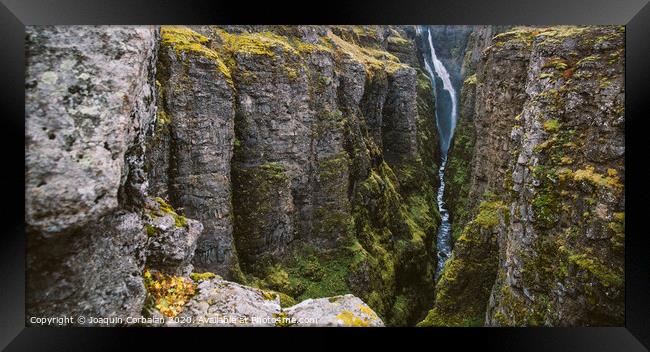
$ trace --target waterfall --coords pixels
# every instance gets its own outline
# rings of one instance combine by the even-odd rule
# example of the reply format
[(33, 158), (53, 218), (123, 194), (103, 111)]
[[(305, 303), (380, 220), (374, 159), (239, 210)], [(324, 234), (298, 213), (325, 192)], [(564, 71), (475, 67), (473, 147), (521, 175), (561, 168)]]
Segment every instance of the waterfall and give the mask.
[[(424, 65), (436, 93), (436, 76), (442, 81), (442, 88), (447, 94), (434, 94), (434, 99), (436, 99), (436, 122), (440, 138), (441, 155), (440, 156), (441, 163), (438, 171), (439, 173), (440, 184), (437, 194), (437, 205), (441, 218), (441, 222), (437, 236), (437, 251), (438, 261), (435, 275), (435, 279), (437, 280), (446, 262), (449, 258), (451, 254), (451, 224), (449, 220), (449, 215), (444, 202), (444, 196), (445, 184), (444, 173), (447, 160), (447, 154), (453, 135), (456, 124), (457, 114), (457, 99), (456, 92), (453, 86), (450, 75), (443, 63), (437, 58), (430, 30), (427, 26), (427, 40), (430, 53), (430, 59), (424, 54)], [(418, 27), (418, 34), (422, 35), (422, 29)], [(429, 61), (432, 62), (433, 70)]]

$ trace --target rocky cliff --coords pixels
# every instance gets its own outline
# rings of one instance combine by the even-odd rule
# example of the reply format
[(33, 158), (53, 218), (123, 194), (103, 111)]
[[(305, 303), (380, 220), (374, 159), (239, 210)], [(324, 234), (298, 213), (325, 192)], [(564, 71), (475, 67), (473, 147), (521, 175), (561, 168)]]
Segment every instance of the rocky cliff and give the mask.
[[(404, 28), (384, 26), (165, 26), (161, 27), (33, 27), (28, 30), (27, 118), (26, 145), (29, 315), (66, 312), (127, 317), (136, 314), (177, 316), (201, 289), (188, 277), (206, 272), (274, 293), (285, 302), (354, 293), (367, 302), (384, 320), (401, 325), (416, 322), (432, 301), (437, 214), (434, 201), (437, 140), (431, 85), (418, 66), (418, 53), (412, 37)], [(295, 311), (317, 313), (316, 304)], [(161, 287), (173, 288), (177, 293), (170, 297)]]
[(621, 325), (623, 321), (624, 165), (624, 30), (620, 27), (547, 27), (443, 26), (430, 29), (437, 51), (460, 95), (458, 121), (447, 159), (445, 199), (453, 228), (453, 252), (436, 283), (436, 236), (440, 221), (436, 202), (440, 146), (436, 122), (444, 110), (435, 104), (437, 93), (423, 67), (425, 44), (414, 26), (181, 26), (143, 27), (39, 26), (26, 29), (26, 156), (27, 316), (73, 315), (113, 318), (108, 325), (308, 325), (348, 326), (419, 325), (424, 326)]
[(451, 183), (448, 195), (457, 238), (452, 256), (437, 286), (435, 306), (421, 325), (572, 326), (623, 325), (624, 153), (624, 42), (623, 27), (602, 27), (500, 28), (477, 28), (472, 35), (466, 56), (460, 120), (452, 148), (448, 177)]

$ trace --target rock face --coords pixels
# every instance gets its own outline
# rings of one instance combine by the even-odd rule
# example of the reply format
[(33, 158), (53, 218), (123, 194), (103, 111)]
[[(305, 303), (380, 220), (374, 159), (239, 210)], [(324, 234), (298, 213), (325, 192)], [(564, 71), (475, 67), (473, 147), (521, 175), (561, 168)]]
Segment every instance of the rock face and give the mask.
[(119, 207), (118, 193), (126, 181), (129, 169), (127, 151), (138, 144), (138, 139), (151, 121), (155, 107), (155, 92), (151, 78), (155, 70), (158, 37), (153, 27), (140, 27), (129, 29), (120, 27), (54, 26), (27, 27), (26, 51), (27, 55), (26, 78), (26, 223), (30, 230), (51, 234), (59, 233), (83, 225), (111, 212)]
[[(169, 320), (164, 324), (168, 326), (275, 326), (281, 311), (279, 298), (276, 294), (240, 285), (236, 283), (215, 278), (199, 282), (196, 295), (186, 304), (182, 313), (177, 316), (177, 320)], [(192, 322), (187, 324), (184, 322)]]
[[(623, 321), (623, 242), (624, 234), (623, 62), (624, 52), (622, 27), (604, 26), (600, 27), (503, 28), (477, 28), (471, 37), (463, 70), (466, 75), (461, 104), (461, 119), (451, 153), (452, 159), (447, 176), (450, 182), (452, 210), (458, 238), (452, 256), (438, 285), (435, 307), (420, 325), (575, 326), (621, 325)], [(475, 231), (477, 222), (489, 224), (489, 230)], [(488, 32), (501, 32), (489, 40), (482, 40)], [(471, 304), (458, 304), (470, 297), (476, 300)], [(473, 59), (479, 51), (483, 53), (479, 62)], [(466, 285), (483, 281), (480, 285)]]
[(203, 226), (200, 222), (180, 216), (168, 205), (159, 198), (154, 201), (148, 199), (145, 209), (145, 229), (149, 238), (147, 245), (147, 267), (169, 274), (184, 276), (189, 275), (193, 269), (192, 260), (195, 254), (198, 239), (203, 230)]
[(129, 210), (143, 200), (142, 154), (141, 149), (145, 131), (152, 120), (155, 108), (154, 76), (157, 53), (157, 30), (152, 27), (27, 27), (26, 129), (26, 186), (27, 260), (27, 316), (56, 316), (63, 314), (121, 317), (139, 314), (145, 294), (140, 275), (145, 263), (147, 237), (141, 217)]
[(27, 316), (58, 316), (62, 314), (76, 316), (118, 317), (139, 316), (146, 294), (142, 281), (141, 274), (145, 264), (145, 252), (147, 237), (141, 220), (136, 214), (120, 212), (106, 217), (90, 226), (86, 230), (63, 235), (55, 239), (41, 240), (29, 239), (27, 250)]
[(150, 183), (150, 193), (168, 200), (177, 209), (181, 209), (184, 215), (202, 222), (204, 230), (199, 240), (194, 261), (196, 268), (203, 271), (214, 271), (229, 276), (238, 270), (237, 258), (235, 254), (232, 232), (232, 220), (230, 162), (233, 154), (234, 132), (234, 94), (230, 73), (217, 54), (206, 46), (208, 39), (185, 27), (164, 27), (162, 31), (162, 37), (157, 76), (160, 97), (154, 130), (148, 139), (147, 157)]
[[(353, 292), (372, 303), (383, 316), (404, 315), (413, 320), (419, 308), (402, 309), (406, 302), (417, 301), (416, 307), (427, 302), (433, 293), (430, 258), (435, 252), (430, 248), (438, 216), (432, 201), (436, 182), (435, 173), (426, 171), (435, 164), (436, 133), (429, 96), (421, 104), (419, 94), (430, 94), (430, 83), (419, 84), (419, 70), (400, 61), (418, 62), (414, 43), (400, 27), (321, 26), (197, 26), (185, 29), (201, 52), (209, 51), (214, 59), (223, 63), (232, 80), (232, 91), (234, 103), (234, 137), (229, 185), (232, 192), (232, 217), (232, 230), (221, 231), (217, 238), (233, 238), (241, 272), (233, 268), (202, 266), (196, 258), (195, 266), (244, 282), (248, 281), (301, 299)], [(178, 202), (169, 192), (170, 203), (207, 225), (214, 214), (189, 213), (190, 205)], [(161, 82), (167, 101), (196, 101), (184, 90), (178, 90), (179, 97), (172, 98), (166, 84)], [(171, 120), (170, 131), (193, 128), (187, 123), (174, 122), (174, 114), (165, 109)], [(411, 282), (398, 279), (398, 274), (420, 277), (423, 283), (407, 289)], [(176, 142), (172, 133), (161, 149)], [(155, 174), (162, 175), (175, 167), (171, 164)], [(422, 212), (426, 216), (414, 221), (414, 212)], [(403, 250), (393, 251), (395, 237)], [(170, 77), (179, 77), (180, 66)], [(195, 86), (194, 90), (205, 91), (205, 87)], [(213, 209), (211, 204), (196, 209)], [(393, 48), (401, 58), (388, 52)], [(203, 253), (199, 243), (197, 258)], [(398, 292), (409, 292), (400, 298)]]
[(510, 165), (511, 175), (510, 222), (500, 234), (500, 268), (488, 310), (487, 323), (497, 325), (538, 325), (585, 326), (622, 325), (624, 316), (624, 274), (623, 270), (624, 214), (624, 27), (597, 27), (561, 28), (540, 33), (533, 39), (526, 85), (527, 99), (516, 127), (512, 130), (512, 140), (518, 147)]

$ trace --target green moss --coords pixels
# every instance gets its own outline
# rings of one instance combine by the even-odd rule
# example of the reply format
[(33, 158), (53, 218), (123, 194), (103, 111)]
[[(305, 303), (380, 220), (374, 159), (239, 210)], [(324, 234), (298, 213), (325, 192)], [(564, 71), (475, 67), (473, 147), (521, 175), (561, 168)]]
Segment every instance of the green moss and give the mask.
[(556, 119), (551, 119), (544, 122), (543, 126), (546, 132), (553, 133), (558, 131), (560, 127), (560, 124), (558, 120)]
[(608, 229), (612, 232), (612, 236), (610, 240), (613, 250), (617, 253), (622, 254), (624, 250), (625, 230), (625, 212), (614, 212), (613, 215), (613, 220), (607, 224)]
[(490, 234), (499, 223), (501, 217), (505, 216), (505, 206), (499, 201), (493, 200), (493, 196), (485, 195), (488, 200), (480, 203), (478, 215), (464, 227), (462, 233), (455, 243), (452, 257), (447, 261), (437, 284), (435, 304), (426, 317), (418, 326), (482, 326), (486, 307), (492, 285), (496, 277), (498, 263), (496, 237)]
[(499, 224), (499, 219), (504, 213), (507, 209), (503, 203), (499, 201), (491, 201), (489, 202), (485, 201), (480, 203), (479, 207), (479, 211), (474, 221), (479, 227), (487, 228), (495, 226)]
[(534, 29), (529, 27), (515, 27), (513, 30), (506, 32), (498, 34), (493, 37), (493, 46), (497, 47), (497, 48), (505, 46), (506, 43), (515, 44), (522, 44), (526, 46), (530, 46), (534, 38), (533, 34)]
[(588, 165), (583, 169), (579, 169), (572, 173), (574, 181), (586, 181), (596, 186), (609, 188), (615, 190), (620, 190), (624, 187), (618, 176), (618, 172), (614, 169), (608, 169), (608, 174), (606, 176), (595, 171), (595, 167)]
[(157, 234), (157, 230), (153, 225), (149, 224), (145, 224), (145, 229), (148, 236), (153, 236)]
[(216, 275), (214, 273), (210, 272), (206, 272), (202, 273), (191, 273), (190, 276), (191, 279), (196, 282), (208, 280), (216, 277)]
[(282, 268), (278, 265), (270, 267), (268, 270), (269, 272), (265, 278), (263, 282), (264, 286), (280, 292), (284, 291), (288, 291), (289, 285), (290, 285), (288, 273)]
[(171, 118), (169, 116), (164, 110), (164, 109), (159, 108), (156, 113), (156, 123), (159, 124), (163, 125), (168, 124), (171, 122)]
[(550, 59), (546, 61), (542, 68), (552, 68), (558, 71), (563, 71), (567, 69), (568, 65), (567, 61), (561, 58), (556, 57)]
[(539, 33), (535, 35), (542, 38), (539, 44), (546, 45), (555, 45), (563, 42), (568, 39), (574, 39), (579, 37), (589, 29), (588, 27), (574, 26), (553, 26), (539, 31)]
[(345, 248), (331, 253), (325, 253), (318, 258), (304, 254), (295, 256), (298, 264), (295, 268), (290, 269), (291, 274), (290, 278), (293, 285), (304, 287), (304, 291), (294, 297), (301, 301), (308, 298), (319, 298), (339, 295), (350, 293), (350, 289), (347, 285), (346, 280), (353, 257), (349, 254), (349, 249)]
[(534, 215), (539, 224), (545, 227), (549, 227), (553, 225), (557, 222), (558, 212), (559, 210), (558, 205), (558, 201), (556, 197), (553, 193), (541, 193), (534, 198), (532, 203)]
[(542, 73), (539, 75), (539, 79), (553, 78), (554, 76), (555, 75), (551, 72), (552, 73)]
[(607, 265), (591, 254), (573, 254), (568, 257), (569, 261), (577, 265), (580, 269), (585, 270), (594, 275), (603, 286), (608, 287), (612, 286), (617, 287), (622, 287), (624, 282), (624, 275), (620, 272), (616, 272)]
[(152, 217), (162, 216), (166, 214), (171, 215), (174, 219), (176, 227), (184, 227), (188, 228), (187, 220), (184, 216), (177, 214), (173, 207), (160, 197), (156, 197), (155, 200), (158, 204), (158, 210), (152, 210), (148, 209), (147, 213)]
[(280, 292), (278, 293), (280, 300), (280, 306), (283, 308), (287, 308), (292, 306), (298, 303), (295, 299), (284, 293)]
[(299, 270), (304, 277), (314, 282), (317, 282), (322, 280), (325, 274), (324, 270), (321, 265), (317, 258), (313, 256), (307, 258), (300, 263), (301, 266)]
[(290, 67), (286, 67), (285, 69), (286, 71), (287, 77), (292, 81), (296, 80), (298, 77), (298, 71), (295, 69)]
[(575, 65), (579, 67), (584, 65), (583, 64), (592, 62), (596, 62), (600, 60), (600, 57), (597, 55), (591, 55), (589, 56), (583, 57), (583, 58), (579, 60)]
[(224, 42), (224, 46), (227, 51), (252, 55), (262, 55), (271, 57), (275, 57), (276, 52), (283, 52), (298, 55), (298, 51), (292, 47), (285, 37), (276, 34), (271, 32), (262, 32), (235, 34), (229, 33), (220, 29), (217, 33)]
[(275, 300), (279, 297), (278, 296), (276, 293), (268, 291), (262, 291), (262, 295), (264, 300)]
[(395, 300), (390, 314), (391, 318), (391, 324), (398, 326), (407, 326), (409, 323), (411, 311), (411, 307), (415, 305), (415, 302), (410, 302), (407, 296), (403, 295), (398, 295)]
[(266, 175), (274, 180), (279, 181), (283, 181), (287, 180), (287, 175), (286, 177), (284, 166), (277, 162), (268, 162), (260, 165), (261, 170), (265, 172)]
[(351, 42), (344, 40), (332, 32), (328, 33), (328, 37), (336, 47), (338, 51), (352, 59), (364, 65), (366, 72), (369, 77), (373, 76), (376, 71), (384, 71), (391, 73), (403, 68), (408, 68), (409, 66), (401, 63), (397, 57), (389, 52), (372, 48), (359, 46)]
[(388, 37), (388, 42), (392, 44), (398, 45), (400, 46), (411, 45), (412, 42), (397, 35), (392, 35)]

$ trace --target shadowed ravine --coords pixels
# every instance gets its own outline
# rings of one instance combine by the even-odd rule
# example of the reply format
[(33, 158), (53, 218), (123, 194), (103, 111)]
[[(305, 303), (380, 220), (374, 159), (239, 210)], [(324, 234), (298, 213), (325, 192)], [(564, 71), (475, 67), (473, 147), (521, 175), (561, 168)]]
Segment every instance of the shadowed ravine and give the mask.
[[(436, 121), (438, 130), (440, 137), (440, 162), (439, 173), (440, 185), (437, 192), (437, 202), (438, 208), (441, 218), (441, 222), (437, 236), (437, 248), (438, 260), (436, 272), (436, 279), (439, 277), (440, 273), (451, 253), (451, 225), (448, 211), (445, 206), (444, 197), (445, 183), (444, 174), (447, 158), (447, 153), (453, 134), (456, 123), (457, 115), (457, 96), (449, 74), (443, 63), (437, 58), (435, 48), (432, 39), (430, 29), (426, 28), (427, 38), (426, 42), (429, 49), (430, 57), (424, 56), (424, 60), (425, 68), (432, 82), (432, 86), (436, 87), (436, 76), (441, 80), (443, 90), (449, 95), (435, 93), (433, 98), (436, 99), (437, 112), (436, 113)], [(422, 35), (422, 28), (417, 31)], [(431, 61), (434, 69), (431, 68), (429, 61)]]

